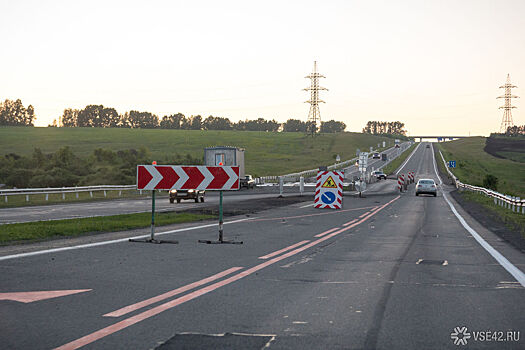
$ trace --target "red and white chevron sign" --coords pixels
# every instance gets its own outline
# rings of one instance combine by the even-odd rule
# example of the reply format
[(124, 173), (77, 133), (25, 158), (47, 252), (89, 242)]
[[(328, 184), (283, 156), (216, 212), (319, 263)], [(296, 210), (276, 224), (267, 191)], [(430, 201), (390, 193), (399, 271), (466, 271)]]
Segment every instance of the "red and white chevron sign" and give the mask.
[(161, 165), (137, 165), (137, 189), (148, 190), (160, 189), (164, 190), (177, 189), (216, 190), (239, 190), (239, 166), (183, 166)]

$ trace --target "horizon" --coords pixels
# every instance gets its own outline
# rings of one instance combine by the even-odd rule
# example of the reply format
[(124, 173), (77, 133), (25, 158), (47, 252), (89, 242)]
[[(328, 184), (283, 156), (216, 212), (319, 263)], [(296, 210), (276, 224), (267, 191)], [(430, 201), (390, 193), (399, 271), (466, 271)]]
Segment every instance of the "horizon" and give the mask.
[[(514, 0), (502, 1), (428, 1), (374, 2), (370, 3), (335, 1), (320, 5), (311, 1), (284, 3), (273, 1), (257, 6), (238, 1), (189, 4), (182, 2), (156, 2), (152, 4), (119, 1), (86, 3), (21, 1), (2, 4), (0, 31), (5, 39), (0, 72), (3, 83), (0, 87), (0, 99), (22, 100), (24, 106), (34, 105), (36, 115), (35, 126), (44, 127), (58, 119), (66, 108), (81, 109), (91, 104), (113, 107), (120, 113), (133, 110), (150, 112), (160, 117), (175, 114), (227, 117), (232, 121), (261, 118), (283, 122), (290, 118), (306, 121), (309, 109), (306, 77), (312, 70), (314, 60), (318, 65), (318, 71), (326, 77), (320, 84), (329, 90), (321, 92), (321, 121), (335, 120), (345, 122), (348, 132), (360, 132), (368, 120), (404, 122), (408, 135), (443, 134), (487, 136), (499, 130), (503, 113), (500, 86), (506, 82), (507, 73), (518, 87), (512, 93), (519, 96), (525, 80), (525, 47), (519, 44), (525, 36), (525, 29), (520, 14), (525, 13), (525, 2)], [(525, 124), (521, 103), (517, 98), (512, 116), (515, 125)]]

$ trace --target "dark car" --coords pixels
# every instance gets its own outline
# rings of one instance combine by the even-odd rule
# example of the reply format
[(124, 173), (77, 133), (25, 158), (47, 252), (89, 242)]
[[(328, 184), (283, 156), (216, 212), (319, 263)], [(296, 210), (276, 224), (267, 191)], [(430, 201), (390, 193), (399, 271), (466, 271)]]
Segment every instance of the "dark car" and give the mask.
[(430, 144), (429, 146), (427, 143), (426, 148), (430, 148)]
[(198, 190), (191, 189), (187, 190), (170, 190), (169, 197), (169, 199), (170, 203), (174, 203), (175, 199), (178, 203), (180, 203), (182, 199), (193, 199), (196, 203), (200, 202), (204, 202), (204, 198), (205, 192), (204, 190)]

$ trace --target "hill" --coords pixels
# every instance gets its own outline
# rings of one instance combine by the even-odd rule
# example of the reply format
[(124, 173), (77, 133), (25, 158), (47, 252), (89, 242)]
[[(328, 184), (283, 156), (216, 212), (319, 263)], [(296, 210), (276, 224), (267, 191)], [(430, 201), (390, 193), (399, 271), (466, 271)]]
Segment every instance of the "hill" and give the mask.
[[(490, 174), (498, 177), (498, 185), (497, 190), (502, 193), (521, 197), (525, 198), (525, 163), (516, 162), (508, 159), (498, 158), (484, 151), (486, 140), (484, 137), (472, 137), (449, 142), (440, 143), (439, 145), (446, 160), (456, 160), (457, 164), (457, 168), (452, 170), (455, 175), (463, 182), (473, 185), (479, 186), (483, 186), (483, 180), (486, 175)], [(525, 149), (521, 149), (521, 154), (525, 153)]]
[(224, 145), (240, 147), (246, 149), (245, 158), (246, 172), (256, 176), (277, 175), (314, 168), (320, 165), (334, 163), (336, 155), (340, 155), (342, 160), (353, 158), (357, 148), (366, 149), (386, 140), (388, 145), (393, 145), (393, 139), (360, 133), (352, 133), (322, 134), (314, 138), (309, 137), (302, 133), (281, 133), (242, 131), (208, 131), (186, 130), (152, 129), (88, 128), (45, 128), (23, 127), (0, 127), (0, 142), (1, 156), (11, 153), (24, 156), (31, 156), (35, 148), (40, 148), (43, 153), (52, 153), (65, 146), (69, 146), (72, 152), (78, 157), (88, 157), (98, 148), (110, 149), (114, 152), (142, 148), (149, 149), (148, 157), (160, 163), (176, 158), (203, 159), (203, 148), (211, 146)]

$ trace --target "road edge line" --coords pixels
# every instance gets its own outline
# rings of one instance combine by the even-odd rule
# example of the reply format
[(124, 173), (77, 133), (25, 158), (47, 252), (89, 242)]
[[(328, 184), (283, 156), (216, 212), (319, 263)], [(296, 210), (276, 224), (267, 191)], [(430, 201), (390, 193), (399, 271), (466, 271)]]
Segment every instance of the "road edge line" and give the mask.
[[(466, 221), (459, 213), (454, 206), (447, 197), (445, 193), (442, 188), (441, 189), (442, 191), (443, 197), (447, 203), (454, 214), (462, 225), (475, 239), (492, 257), (524, 287), (525, 287), (525, 274), (513, 264), (499, 252), (483, 239), (474, 229), (470, 227)], [(436, 175), (439, 179), (440, 185), (442, 187), (443, 183), (441, 178), (438, 173), (436, 164), (434, 148), (432, 144), (432, 156), (434, 168)]]
[(421, 145), (421, 141), (404, 162), (397, 170), (395, 174), (395, 175), (399, 175), (398, 174), (408, 162), (420, 146)]
[[(73, 246), (56, 248), (16, 254), (3, 256), (0, 257), (0, 261), (26, 257), (66, 251), (93, 247), (125, 242), (129, 241), (129, 239), (137, 239), (148, 238), (151, 236), (148, 234), (146, 235), (136, 236), (100, 242), (91, 243)], [(155, 233), (157, 236), (162, 235), (181, 232), (194, 230), (204, 228), (217, 226), (217, 223), (210, 224), (197, 226), (178, 229), (162, 232)], [(247, 218), (226, 222), (223, 224), (229, 224), (241, 222), (254, 219), (255, 218)]]

